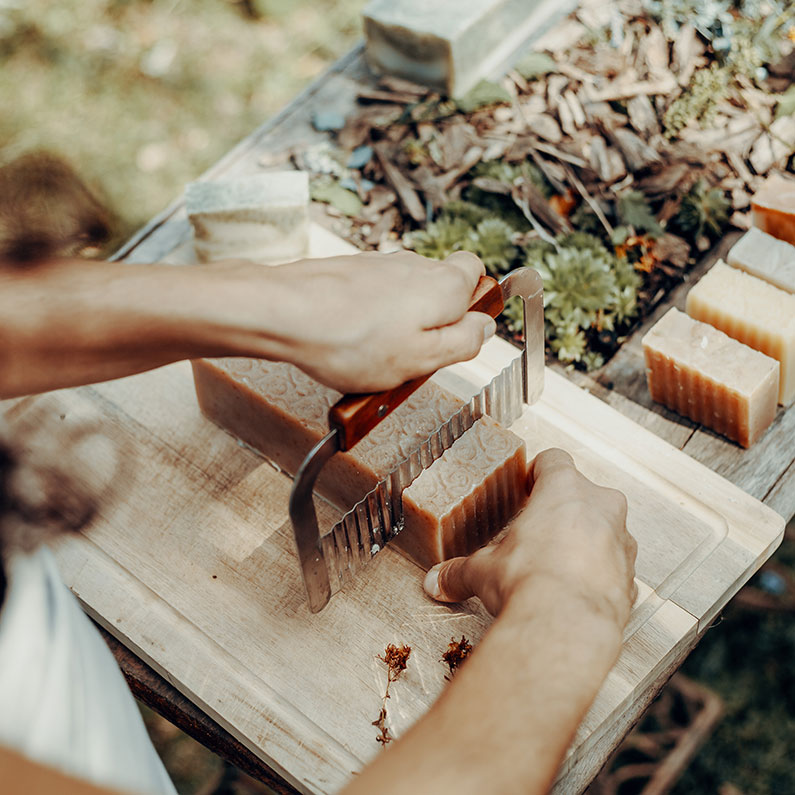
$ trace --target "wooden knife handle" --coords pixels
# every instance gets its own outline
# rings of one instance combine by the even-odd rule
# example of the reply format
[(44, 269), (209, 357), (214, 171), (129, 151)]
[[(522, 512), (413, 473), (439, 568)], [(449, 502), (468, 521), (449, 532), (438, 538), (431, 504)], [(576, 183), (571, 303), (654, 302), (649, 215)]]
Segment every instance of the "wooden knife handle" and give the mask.
[[(351, 394), (342, 397), (329, 411), (329, 425), (339, 433), (339, 450), (347, 450), (351, 448), (431, 377), (432, 373), (408, 381), (393, 389), (375, 393)], [(504, 307), (501, 287), (496, 280), (488, 276), (481, 276), (468, 310), (482, 312), (496, 318)]]

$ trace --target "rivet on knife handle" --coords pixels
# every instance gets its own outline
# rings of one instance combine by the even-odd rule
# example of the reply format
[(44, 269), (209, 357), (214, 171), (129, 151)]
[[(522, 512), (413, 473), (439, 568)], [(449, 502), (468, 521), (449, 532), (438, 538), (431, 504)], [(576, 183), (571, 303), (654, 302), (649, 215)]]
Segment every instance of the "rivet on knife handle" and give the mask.
[[(329, 416), (330, 427), (338, 431), (340, 450), (349, 450), (378, 424), (430, 378), (431, 373), (408, 381), (393, 389), (375, 393), (345, 395), (330, 409)], [(475, 290), (469, 310), (482, 312), (496, 318), (503, 309), (502, 289), (496, 280), (488, 276), (482, 276)]]

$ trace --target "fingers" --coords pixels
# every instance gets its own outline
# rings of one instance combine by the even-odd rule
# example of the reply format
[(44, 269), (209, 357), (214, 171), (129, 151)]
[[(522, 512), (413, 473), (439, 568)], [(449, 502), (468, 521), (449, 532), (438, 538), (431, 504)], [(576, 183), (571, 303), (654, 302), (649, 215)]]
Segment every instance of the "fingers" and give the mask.
[(429, 301), (425, 315), (425, 327), (429, 329), (448, 325), (459, 321), (469, 306), (480, 277), (485, 274), (485, 268), (481, 260), (470, 252), (460, 251), (452, 254), (441, 263), (435, 263), (433, 270), (433, 284), (430, 288), (428, 296)]
[(419, 338), (420, 351), (416, 363), (422, 362), (424, 372), (429, 372), (456, 362), (468, 360), (475, 357), (486, 340), (493, 336), (496, 330), (496, 322), (483, 312), (467, 312), (458, 322), (423, 332)]
[(466, 251), (458, 251), (448, 256), (444, 261), (444, 263), (457, 269), (464, 275), (468, 289), (469, 295), (473, 293), (481, 276), (485, 274), (485, 267), (483, 263), (474, 253)]

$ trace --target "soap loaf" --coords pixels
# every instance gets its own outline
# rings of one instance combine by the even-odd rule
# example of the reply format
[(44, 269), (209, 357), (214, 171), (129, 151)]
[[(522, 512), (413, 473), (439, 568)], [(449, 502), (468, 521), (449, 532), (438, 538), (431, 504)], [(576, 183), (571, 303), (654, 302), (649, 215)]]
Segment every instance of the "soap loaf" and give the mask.
[(779, 362), (741, 343), (709, 325), (698, 321), (672, 307), (642, 339), (649, 389), (653, 400), (748, 447), (758, 439), (775, 417), (779, 385)]
[(560, 10), (560, 4), (533, 0), (412, 0), (372, 0), (365, 8), (363, 15), (366, 44), (365, 53), (368, 63), (376, 72), (398, 75), (430, 87), (451, 96), (460, 96), (482, 79), (497, 71), (526, 40), (543, 25), (545, 18)]
[(764, 232), (789, 243), (795, 245), (795, 180), (785, 178), (776, 174), (767, 179), (763, 186), (752, 197), (751, 203), (753, 224)]
[(795, 396), (795, 296), (757, 278), (718, 261), (710, 270), (688, 293), (686, 304), (687, 312), (691, 317), (710, 324), (737, 340), (777, 360), (781, 366), (778, 402), (787, 406)]
[(228, 258), (243, 258), (267, 264), (281, 263), (307, 256), (309, 243), (309, 189), (307, 172), (285, 171), (264, 173), (235, 179), (212, 182), (203, 181), (190, 183), (186, 186), (185, 195), (186, 210), (194, 231), (194, 246), (197, 258), (201, 263)]
[(753, 226), (732, 248), (727, 255), (727, 263), (790, 293), (795, 293), (795, 246), (772, 236)]
[[(340, 398), (340, 393), (321, 385), (291, 364), (248, 359), (194, 360), (194, 377), (200, 409), (208, 418), (260, 452), (289, 474), (294, 474), (313, 445), (328, 432), (328, 409)], [(491, 526), (473, 508), (510, 494), (504, 505), (491, 509), (491, 521), (501, 520), (513, 512), (522, 498), (514, 493), (519, 471), (524, 469), (524, 445), (520, 440), (487, 418), (471, 442), (459, 440), (420, 477), (439, 467), (447, 498), (430, 505), (425, 497), (407, 503), (406, 529), (400, 534), (410, 559), (426, 567), (436, 562), (438, 553), (472, 548), (473, 537), (479, 545), (501, 529), (503, 523)], [(315, 490), (344, 512), (358, 502), (462, 405), (461, 400), (428, 381), (350, 450), (336, 454), (321, 470)], [(483, 448), (487, 434), (493, 434), (493, 452), (478, 456), (471, 453), (479, 444)], [(472, 482), (480, 474), (482, 483), (473, 489)]]

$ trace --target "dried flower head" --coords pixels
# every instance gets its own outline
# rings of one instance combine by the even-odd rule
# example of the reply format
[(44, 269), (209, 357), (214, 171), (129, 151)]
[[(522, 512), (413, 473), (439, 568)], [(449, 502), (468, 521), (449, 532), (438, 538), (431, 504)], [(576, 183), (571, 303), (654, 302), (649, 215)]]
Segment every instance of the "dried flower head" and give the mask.
[(451, 675), (455, 673), (456, 670), (470, 654), (473, 647), (463, 634), (459, 642), (452, 638), (446, 650), (442, 655), (441, 660), (447, 664)]
[(386, 703), (390, 696), (390, 685), (398, 679), (402, 672), (406, 669), (408, 660), (411, 653), (411, 647), (406, 645), (397, 646), (389, 643), (386, 647), (384, 656), (378, 655), (378, 659), (385, 663), (388, 669), (388, 677), (379, 717), (371, 724), (379, 729), (379, 734), (375, 739), (384, 746), (393, 739), (386, 724), (387, 714)]
[(397, 680), (401, 673), (406, 669), (408, 660), (411, 652), (411, 647), (404, 645), (397, 646), (393, 644), (390, 644), (386, 647), (384, 656), (378, 656), (388, 667), (389, 682), (393, 682)]

